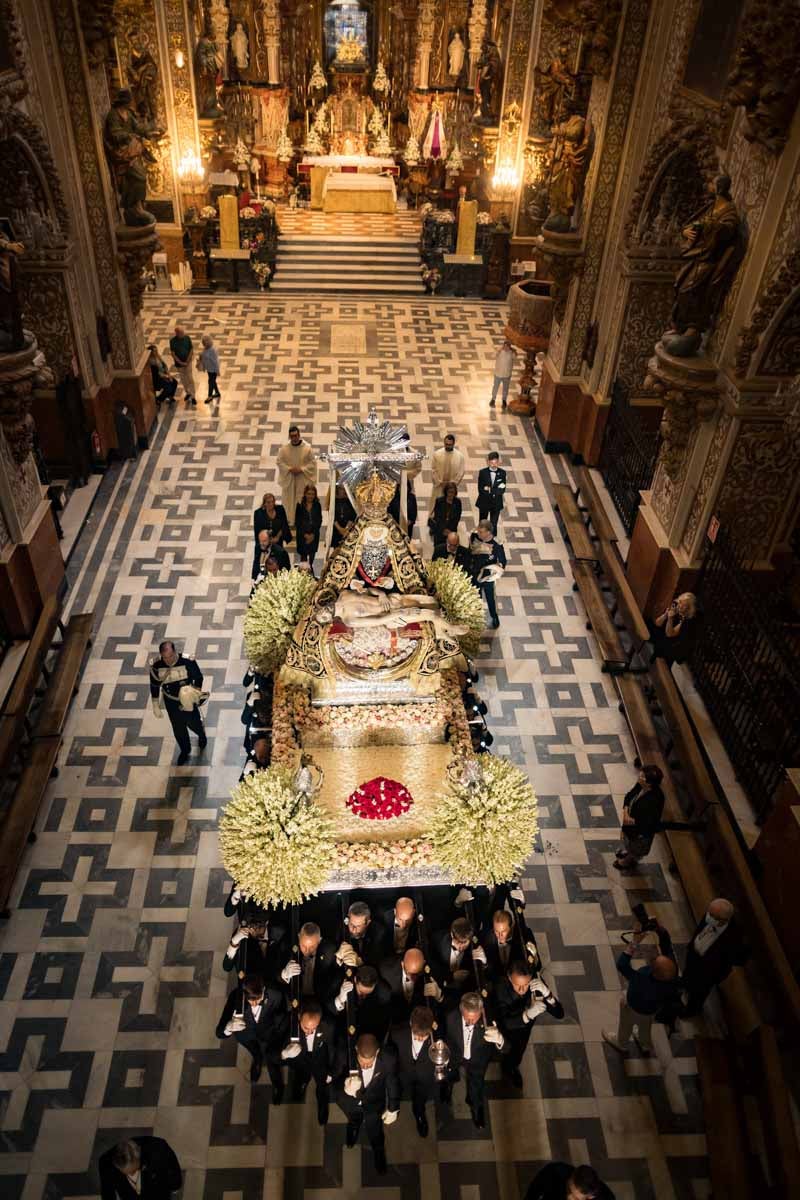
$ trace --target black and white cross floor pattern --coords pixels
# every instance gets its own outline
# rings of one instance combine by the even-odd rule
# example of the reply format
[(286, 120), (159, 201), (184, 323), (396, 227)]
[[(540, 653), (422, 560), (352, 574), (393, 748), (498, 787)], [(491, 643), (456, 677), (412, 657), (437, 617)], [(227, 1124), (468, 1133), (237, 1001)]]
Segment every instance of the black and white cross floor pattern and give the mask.
[[(567, 478), (565, 462), (545, 455), (518, 418), (488, 406), (494, 357), (504, 324), (504, 307), (487, 303), (161, 298), (146, 300), (146, 335), (164, 348), (178, 319), (196, 342), (210, 332), (219, 348), (221, 402), (163, 410), (150, 451), (108, 473), (70, 567), (72, 611), (96, 611), (95, 641), (67, 727), (58, 777), (52, 782), (0, 936), (0, 1187), (6, 1200), (54, 1200), (98, 1194), (97, 1155), (124, 1136), (152, 1132), (169, 1140), (185, 1170), (184, 1200), (334, 1200), (358, 1196), (434, 1200), (519, 1200), (539, 1166), (552, 1158), (593, 1164), (620, 1200), (701, 1200), (709, 1195), (706, 1143), (693, 1043), (655, 1031), (657, 1055), (621, 1057), (601, 1040), (601, 1028), (615, 1026), (621, 990), (615, 963), (632, 904), (641, 901), (682, 941), (689, 935), (688, 908), (658, 846), (638, 875), (622, 878), (611, 869), (623, 795), (634, 781), (633, 748), (576, 596), (551, 501), (551, 484)], [(373, 403), (386, 418), (407, 423), (414, 444), (429, 455), (417, 484), (424, 533), (431, 487), (430, 456), (450, 431), (467, 457), (463, 536), (475, 526), (475, 479), (489, 449), (498, 449), (509, 474), (508, 503), (499, 528), (510, 564), (498, 588), (499, 630), (486, 630), (478, 663), (495, 749), (527, 768), (539, 797), (542, 835), (525, 873), (527, 915), (567, 1015), (559, 1022), (540, 1017), (525, 1058), (521, 1094), (490, 1068), (486, 1129), (473, 1127), (461, 1084), (424, 1141), (418, 1137), (409, 1104), (387, 1133), (388, 1175), (378, 1177), (367, 1146), (346, 1150), (344, 1117), (334, 1105), (326, 1128), (318, 1127), (314, 1100), (272, 1107), (267, 1079), (250, 1087), (247, 1056), (214, 1036), (230, 980), (220, 966), (232, 925), (221, 909), (226, 884), (214, 830), (242, 762), (242, 618), (249, 588), (253, 509), (264, 491), (277, 488), (275, 458), (293, 420), (318, 452), (327, 448), (339, 423), (364, 416)], [(179, 768), (170, 726), (150, 713), (147, 661), (166, 634), (198, 657), (210, 686), (207, 752)]]

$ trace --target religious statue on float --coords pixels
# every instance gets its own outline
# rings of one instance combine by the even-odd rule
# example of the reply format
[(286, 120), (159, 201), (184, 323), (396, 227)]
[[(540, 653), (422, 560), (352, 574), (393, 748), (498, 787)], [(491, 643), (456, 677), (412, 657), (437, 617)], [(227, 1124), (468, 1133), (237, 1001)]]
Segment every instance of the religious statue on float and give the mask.
[(148, 143), (162, 136), (164, 132), (141, 120), (134, 111), (132, 92), (128, 87), (117, 91), (104, 124), (103, 139), (104, 147), (119, 198), (124, 223), (131, 226), (144, 226), (154, 224), (156, 219), (145, 207), (147, 184), (146, 163), (153, 163), (157, 161)]
[(698, 352), (704, 336), (711, 330), (745, 253), (746, 245), (743, 225), (730, 191), (731, 181), (727, 175), (720, 175), (713, 184), (713, 197), (690, 221), (682, 232), (686, 246), (682, 253), (685, 264), (679, 271), (675, 281), (675, 296), (671, 317), (672, 325), (662, 336), (662, 344), (669, 353), (677, 357), (691, 357)]

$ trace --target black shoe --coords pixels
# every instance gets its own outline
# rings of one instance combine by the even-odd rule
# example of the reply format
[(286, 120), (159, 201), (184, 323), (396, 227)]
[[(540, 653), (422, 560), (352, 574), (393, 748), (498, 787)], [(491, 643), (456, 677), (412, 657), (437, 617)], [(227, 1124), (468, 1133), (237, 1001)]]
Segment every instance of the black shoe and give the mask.
[(492, 627), (495, 629), (499, 628), (500, 624), (500, 621), (498, 617), (494, 617), (492, 621)]
[(495, 407), (496, 403), (494, 399), (491, 399), (489, 403), (489, 407)]
[(262, 1061), (254, 1059), (250, 1071), (250, 1079), (251, 1083), (256, 1083), (260, 1079), (262, 1071)]
[(381, 1149), (376, 1149), (374, 1152), (374, 1163), (377, 1174), (382, 1175), (386, 1174), (388, 1169), (385, 1150)]
[(486, 1127), (485, 1112), (484, 1107), (480, 1106), (471, 1109), (473, 1123), (477, 1129), (482, 1129)]
[(189, 759), (189, 752), (181, 752), (178, 757), (177, 761), (177, 765), (180, 766), (184, 765)]
[(210, 396), (206, 399), (205, 403), (207, 404), (211, 404), (213, 400), (214, 396)]
[(426, 1115), (424, 1112), (416, 1115), (416, 1122), (418, 1133), (422, 1138), (426, 1138), (429, 1133), (429, 1127)]
[(508, 1080), (513, 1086), (519, 1089), (523, 1088), (523, 1081), (521, 1073), (518, 1068), (508, 1068), (505, 1073)]
[(353, 1148), (357, 1143), (359, 1132), (359, 1126), (356, 1126), (349, 1122), (347, 1126), (345, 1146), (348, 1148)]
[(282, 1102), (284, 1094), (284, 1086), (282, 1082), (277, 1084), (273, 1083), (272, 1086), (272, 1096), (271, 1101), (273, 1106), (279, 1106)]
[(208, 741), (207, 735), (203, 735), (199, 737), (198, 743), (200, 751), (206, 748)]
[(318, 1105), (317, 1112), (317, 1118), (319, 1126), (324, 1126), (327, 1124), (329, 1116), (329, 1106), (327, 1102), (323, 1104)]

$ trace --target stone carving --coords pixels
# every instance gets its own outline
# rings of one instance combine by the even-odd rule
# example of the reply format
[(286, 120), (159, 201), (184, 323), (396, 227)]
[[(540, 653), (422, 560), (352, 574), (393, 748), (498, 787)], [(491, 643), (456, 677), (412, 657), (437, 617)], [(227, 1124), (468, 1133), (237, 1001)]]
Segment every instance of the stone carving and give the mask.
[(146, 163), (154, 161), (154, 154), (147, 144), (149, 139), (158, 137), (162, 132), (139, 120), (132, 109), (133, 97), (130, 89), (124, 88), (118, 90), (104, 124), (103, 141), (106, 154), (118, 194), (120, 207), (125, 223), (132, 226), (143, 226), (155, 223), (155, 217), (145, 209), (147, 184)]
[(256, 28), (255, 47), (253, 54), (255, 76), (260, 79), (266, 78), (270, 84), (280, 84), (280, 42), (281, 22), (279, 0), (255, 0), (254, 15)]
[(214, 40), (209, 20), (207, 22), (204, 31), (198, 40), (195, 52), (195, 74), (198, 114), (201, 119), (215, 119), (225, 114), (218, 104), (217, 78), (219, 70), (217, 44)]
[(47, 140), (39, 127), (19, 108), (8, 108), (0, 111), (0, 152), (4, 166), (4, 186), (7, 199), (13, 200), (14, 195), (9, 168), (9, 156), (13, 150), (21, 150), (24, 158), (17, 170), (18, 178), (23, 170), (27, 170), (35, 185), (36, 209), (44, 209), (49, 215), (54, 235), (59, 234), (63, 242), (69, 231), (69, 216), (60, 181)]
[(725, 472), (716, 506), (719, 515), (734, 532), (737, 548), (744, 558), (754, 562), (767, 557), (795, 489), (798, 459), (790, 429), (785, 422), (770, 420), (754, 420), (742, 422)]
[(465, 46), (459, 30), (457, 28), (453, 34), (448, 45), (448, 74), (453, 79), (458, 79), (462, 71), (465, 55)]
[(435, 23), (436, 7), (434, 0), (420, 0), (417, 21), (417, 64), (416, 87), (425, 91), (429, 85), (429, 75)]
[(675, 482), (683, 469), (687, 451), (699, 424), (712, 418), (719, 408), (720, 394), (717, 382), (717, 365), (706, 359), (694, 358), (687, 361), (671, 354), (663, 343), (658, 343), (648, 365), (649, 374), (644, 385), (661, 395), (664, 408), (660, 430), (662, 439), (658, 462), (668, 477)]
[(556, 53), (543, 71), (535, 67), (535, 73), (543, 130), (552, 131), (562, 115), (564, 102), (573, 98), (575, 91), (575, 75), (569, 65), (570, 48), (568, 42), (561, 42)]
[(487, 40), (484, 44), (482, 53), (478, 63), (480, 100), (481, 106), (480, 122), (491, 126), (497, 123), (503, 80), (503, 70), (501, 57), (497, 46), (492, 40)]
[(478, 63), (481, 56), (481, 50), (486, 30), (487, 19), (486, 0), (472, 0), (468, 28), (470, 69), (470, 86), (474, 86), (477, 74)]
[(764, 333), (772, 323), (776, 315), (785, 304), (788, 299), (800, 286), (800, 248), (791, 251), (781, 265), (776, 275), (761, 294), (749, 324), (739, 331), (737, 350), (735, 356), (735, 374), (741, 378), (748, 374), (752, 360)]
[(567, 234), (577, 223), (573, 218), (582, 198), (584, 185), (593, 147), (593, 136), (591, 123), (578, 112), (570, 111), (574, 102), (567, 101), (567, 116), (556, 126), (551, 147), (551, 165), (548, 192), (549, 214), (543, 225), (543, 230)]
[(535, 239), (537, 263), (541, 265), (543, 276), (550, 284), (550, 293), (554, 303), (554, 319), (557, 324), (562, 324), (572, 281), (583, 271), (584, 259), (577, 236), (553, 234), (548, 237), (543, 234)]
[(17, 269), (17, 258), (26, 250), (23, 244), (13, 240), (4, 232), (0, 223), (0, 351), (4, 354), (20, 351), (24, 344), (22, 321), (22, 307)]
[(628, 390), (630, 397), (636, 397), (647, 393), (643, 383), (647, 373), (647, 363), (652, 354), (652, 349), (663, 329), (672, 304), (672, 285), (668, 282), (654, 282), (648, 279), (632, 278), (628, 292), (624, 320), (615, 371), (616, 375)]
[(589, 73), (607, 77), (611, 69), (622, 7), (622, 0), (547, 0), (545, 7), (545, 18), (555, 24), (573, 29), (579, 33), (582, 45), (582, 69)]
[(681, 256), (687, 261), (675, 279), (675, 300), (671, 317), (672, 326), (662, 337), (666, 350), (678, 357), (691, 357), (699, 350), (703, 337), (713, 325), (725, 295), (729, 289), (743, 257), (745, 247), (744, 232), (738, 212), (730, 194), (730, 177), (722, 175), (714, 183), (714, 198), (695, 214), (682, 233), (687, 245)]
[[(210, 0), (209, 11), (209, 16), (212, 38), (216, 47), (216, 59), (218, 72), (222, 74), (223, 78), (227, 78), (227, 60), (228, 34), (230, 22), (230, 14), (226, 0)], [(237, 29), (242, 28), (241, 22), (237, 22)], [(233, 51), (233, 43), (231, 39), (231, 47)], [(245, 41), (247, 41), (247, 36), (245, 32)], [(244, 63), (245, 68), (248, 63)]]
[(758, 366), (758, 374), (762, 376), (790, 377), (796, 374), (800, 365), (800, 291), (793, 297), (768, 340)]
[(96, 67), (114, 60), (114, 40), (116, 32), (115, 0), (78, 0), (78, 11), (82, 35), (90, 65)]
[(31, 394), (40, 372), (40, 367), (36, 360), (39, 354), (36, 340), (29, 331), (23, 329), (20, 346), (0, 352), (0, 424), (13, 459), (16, 464), (22, 463), (30, 453), (33, 443), (33, 422), (30, 416)]
[(154, 126), (157, 119), (158, 66), (140, 30), (136, 29), (129, 34), (129, 44), (128, 77), (136, 113), (140, 120), (148, 126)]
[(682, 539), (682, 546), (690, 554), (700, 527), (699, 526), (711, 491), (733, 419), (729, 413), (722, 411), (712, 438), (699, 484), (695, 493), (686, 527)]
[(700, 208), (717, 167), (713, 128), (709, 122), (695, 120), (679, 113), (673, 119), (667, 132), (650, 147), (631, 201), (625, 231), (628, 245), (648, 244), (665, 245), (678, 244), (681, 230), (689, 223), (692, 214)]
[(5, 97), (13, 104), (28, 93), (24, 38), (21, 27), (17, 10), (13, 0), (0, 0), (0, 28), (3, 32), (4, 45), (6, 56), (9, 60), (0, 71), (0, 97)]
[(136, 317), (141, 310), (145, 285), (144, 270), (151, 262), (153, 253), (161, 248), (153, 221), (149, 226), (132, 226), (128, 224), (116, 228), (117, 252), (117, 260), (125, 276), (132, 312)]
[(796, 68), (800, 54), (800, 13), (796, 5), (780, 5), (771, 0), (755, 0), (748, 7), (742, 25), (735, 62), (728, 79), (725, 99), (731, 107), (743, 107), (745, 111), (744, 136), (749, 141), (761, 143), (774, 154), (779, 154), (784, 147), (800, 95), (800, 74)]
[(236, 67), (239, 72), (249, 69), (250, 54), (249, 56), (249, 39), (246, 31), (241, 21), (237, 21), (235, 29), (230, 40), (231, 49)]

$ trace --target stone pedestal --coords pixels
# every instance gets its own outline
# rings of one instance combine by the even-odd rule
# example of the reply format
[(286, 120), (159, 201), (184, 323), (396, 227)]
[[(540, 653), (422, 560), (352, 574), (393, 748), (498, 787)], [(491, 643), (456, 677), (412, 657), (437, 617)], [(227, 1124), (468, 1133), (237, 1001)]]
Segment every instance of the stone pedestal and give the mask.
[(644, 492), (632, 535), (626, 563), (626, 573), (637, 603), (646, 616), (654, 617), (660, 614), (675, 595), (685, 591), (693, 591), (699, 572), (699, 564), (691, 562), (686, 555), (672, 547), (652, 506), (652, 493)]
[(542, 435), (547, 452), (571, 453), (574, 461), (594, 465), (599, 461), (601, 447), (611, 404), (603, 397), (583, 390), (579, 381), (570, 382), (559, 380), (551, 363), (546, 359), (543, 367), (536, 412), (536, 423)]
[(525, 365), (522, 376), (520, 394), (512, 399), (509, 406), (511, 412), (523, 416), (531, 416), (534, 410), (532, 395), (534, 388), (536, 354), (544, 351), (548, 348), (553, 316), (553, 302), (550, 292), (550, 285), (547, 281), (533, 280), (511, 286), (508, 294), (509, 318), (504, 335), (510, 343), (525, 354)]
[(115, 231), (118, 262), (126, 279), (131, 309), (134, 316), (138, 316), (141, 310), (145, 286), (144, 270), (151, 266), (153, 253), (160, 249), (155, 219), (150, 224), (140, 226), (118, 225)]
[[(206, 229), (206, 222), (195, 221), (186, 225), (191, 241), (191, 252), (189, 263), (192, 273), (191, 293), (206, 293), (210, 292), (208, 259), (203, 240)], [(238, 237), (238, 217), (237, 219), (237, 239)]]

